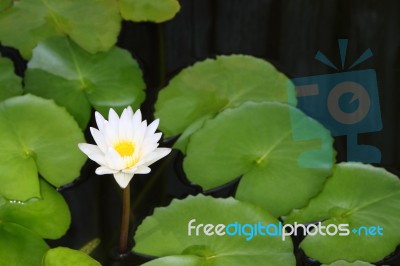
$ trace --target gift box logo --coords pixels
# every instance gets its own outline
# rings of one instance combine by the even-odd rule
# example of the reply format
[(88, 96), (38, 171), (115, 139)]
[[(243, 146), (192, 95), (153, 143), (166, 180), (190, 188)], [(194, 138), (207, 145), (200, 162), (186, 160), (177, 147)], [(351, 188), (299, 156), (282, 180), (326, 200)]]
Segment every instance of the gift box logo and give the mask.
[[(298, 107), (304, 112), (317, 120), (330, 130), (333, 136), (347, 136), (347, 161), (358, 161), (368, 163), (379, 163), (381, 160), (381, 153), (378, 148), (370, 145), (364, 145), (358, 144), (357, 136), (361, 133), (376, 132), (381, 130), (382, 126), (376, 73), (374, 69), (359, 70), (353, 71), (351, 69), (360, 64), (372, 56), (372, 51), (368, 48), (349, 68), (345, 68), (346, 54), (348, 41), (345, 39), (338, 39), (341, 59), (341, 70), (336, 66), (322, 53), (318, 51), (315, 58), (330, 67), (340, 72), (337, 73), (320, 75), (297, 78), (291, 80), (295, 86), (298, 103)], [(304, 138), (301, 136), (296, 136), (296, 132), (294, 132), (294, 138)]]

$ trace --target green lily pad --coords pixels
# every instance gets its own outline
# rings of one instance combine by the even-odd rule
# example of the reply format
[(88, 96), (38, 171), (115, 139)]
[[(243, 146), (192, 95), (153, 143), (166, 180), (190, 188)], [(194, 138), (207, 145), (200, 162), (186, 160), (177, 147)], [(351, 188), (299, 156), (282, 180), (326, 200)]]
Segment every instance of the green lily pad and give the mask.
[(65, 38), (53, 38), (39, 44), (34, 50), (32, 59), (29, 63), (25, 79), (25, 89), (29, 92), (47, 98), (55, 99), (56, 103), (65, 107), (75, 118), (83, 130), (87, 126), (91, 113), (91, 105), (104, 115), (108, 114), (109, 107), (120, 111), (130, 105), (135, 109), (139, 108), (144, 98), (144, 91), (145, 85), (142, 79), (142, 74), (137, 62), (133, 59), (127, 51), (114, 47), (110, 51), (93, 55), (89, 54)]
[(228, 109), (221, 113), (212, 120), (207, 121), (203, 127), (191, 137), (187, 150), (187, 155), (184, 161), (184, 170), (189, 180), (207, 190), (213, 188), (218, 187), (239, 177), (243, 176), (237, 189), (236, 196), (239, 200), (249, 201), (266, 209), (273, 215), (277, 217), (288, 213), (294, 208), (305, 206), (310, 198), (320, 191), (326, 178), (330, 174), (333, 161), (332, 139), (328, 130), (314, 120), (290, 105), (274, 102), (254, 103), (250, 102), (233, 109)]
[(0, 12), (1, 12), (6, 9), (9, 8), (13, 5), (13, 0), (2, 0), (0, 3)]
[(44, 258), (43, 262), (43, 266), (68, 266), (75, 265), (96, 266), (101, 266), (101, 264), (86, 254), (82, 252), (63, 247), (58, 247), (53, 249), (48, 250)]
[(14, 200), (8, 201), (0, 196), (0, 223), (10, 223), (17, 224), (32, 231), (43, 238), (52, 239), (57, 239), (64, 235), (69, 227), (71, 219), (69, 209), (64, 199), (61, 195), (45, 182), (41, 179), (40, 183), (41, 195), (41, 199), (33, 198), (26, 202), (22, 202)]
[(33, 49), (37, 43), (44, 40), (49, 37), (59, 35), (67, 35), (83, 48), (92, 53), (109, 50), (116, 43), (120, 28), (120, 17), (118, 7), (116, 1), (102, 0), (89, 0), (73, 1), (55, 0), (51, 1), (39, 0), (30, 0), (28, 1), (14, 1), (13, 7), (3, 10), (0, 14), (0, 40), (3, 45), (11, 46), (17, 48), (25, 58), (29, 58)]
[(77, 144), (85, 141), (82, 132), (74, 120), (65, 109), (58, 106), (52, 101), (43, 99), (32, 95), (12, 97), (0, 103), (0, 158), (0, 194), (7, 198), (24, 201), (33, 197), (40, 197), (40, 193), (38, 173), (54, 186), (60, 186), (69, 183), (79, 176), (80, 170), (86, 158), (78, 149)]
[(185, 153), (188, 143), (192, 134), (196, 133), (199, 129), (203, 127), (204, 123), (208, 120), (213, 118), (213, 115), (205, 115), (197, 120), (186, 128), (184, 132), (179, 136), (178, 140), (174, 143), (173, 148), (177, 149)]
[(205, 258), (193, 255), (179, 255), (177, 256), (168, 256), (156, 259), (153, 260), (142, 265), (145, 266), (168, 266), (172, 265), (177, 266), (200, 266), (204, 265), (205, 266), (210, 264), (207, 264), (207, 258)]
[[(260, 222), (263, 225), (280, 223), (279, 221), (260, 208), (256, 206), (238, 201), (232, 198), (220, 199), (199, 195), (195, 197), (191, 196), (183, 200), (173, 200), (169, 207), (157, 208), (152, 216), (146, 218), (138, 228), (135, 237), (135, 244), (134, 251), (154, 256), (163, 257), (145, 265), (209, 265), (228, 265), (232, 266), (253, 265), (263, 265), (286, 266), (295, 265), (295, 259), (292, 251), (293, 247), (290, 238), (283, 242), (280, 237), (254, 235), (251, 239), (250, 234), (244, 235), (217, 235), (214, 231), (213, 235), (208, 236), (201, 232), (196, 236), (195, 229), (191, 230), (191, 235), (189, 235), (188, 224), (193, 218), (197, 220), (191, 225), (208, 224), (216, 225), (221, 224), (228, 225), (233, 223), (254, 225)], [(234, 226), (229, 231), (233, 233)]]
[(172, 19), (180, 9), (179, 1), (175, 0), (154, 0), (150, 1), (146, 0), (119, 0), (119, 5), (121, 14), (124, 19), (138, 22), (145, 21), (150, 21), (158, 23), (166, 21)]
[(373, 266), (375, 265), (366, 262), (358, 261), (353, 262), (349, 262), (341, 260), (328, 265), (326, 264), (322, 264), (322, 266)]
[(5, 223), (0, 221), (0, 256), (2, 265), (25, 266), (36, 266), (41, 265), (42, 258), (45, 253), (49, 248), (43, 239), (38, 236), (24, 227), (16, 224), (10, 223)]
[[(275, 69), (273, 65), (263, 60), (254, 57), (242, 55), (232, 55), (230, 56), (220, 56), (215, 59), (209, 59), (187, 68), (182, 71), (170, 81), (169, 85), (160, 92), (155, 108), (156, 108), (155, 116), (160, 118), (160, 130), (168, 137), (183, 133), (185, 136), (177, 146), (183, 151), (191, 134), (184, 133), (186, 129), (193, 133), (192, 125), (197, 123), (197, 127), (201, 127), (202, 123), (199, 123), (207, 117), (211, 117), (228, 108), (237, 106), (246, 101), (271, 101), (288, 102), (292, 104), (296, 104), (296, 99), (294, 93), (287, 94), (287, 86), (290, 82), (287, 77)], [(289, 92), (295, 90), (290, 87)]]
[(22, 91), (21, 78), (17, 76), (14, 72), (14, 68), (13, 64), (9, 59), (0, 57), (0, 101), (2, 101), (8, 98), (22, 94)]
[[(308, 256), (327, 264), (339, 260), (353, 261), (360, 260), (367, 262), (378, 261), (395, 250), (396, 246), (400, 244), (400, 232), (398, 228), (400, 221), (400, 182), (396, 176), (383, 169), (357, 163), (342, 163), (337, 165), (333, 175), (327, 181), (323, 190), (318, 196), (311, 200), (308, 206), (303, 209), (294, 211), (285, 221), (289, 223), (297, 222), (302, 223), (316, 222), (321, 221), (323, 226), (331, 224), (348, 224), (349, 235), (343, 236), (336, 235), (327, 237), (319, 234), (312, 236), (307, 236), (300, 245)], [(370, 227), (375, 227), (373, 235), (366, 235), (366, 232), (371, 232)], [(382, 228), (380, 236), (378, 226)]]
[(56, 239), (65, 234), (70, 224), (70, 215), (68, 207), (62, 196), (43, 180), (40, 183), (42, 195), (42, 199), (31, 199), (25, 202), (20, 202), (14, 200), (10, 201), (0, 196), (0, 251), (1, 265), (26, 266), (31, 266), (41, 265), (42, 257), (49, 248), (42, 238), (47, 238)]

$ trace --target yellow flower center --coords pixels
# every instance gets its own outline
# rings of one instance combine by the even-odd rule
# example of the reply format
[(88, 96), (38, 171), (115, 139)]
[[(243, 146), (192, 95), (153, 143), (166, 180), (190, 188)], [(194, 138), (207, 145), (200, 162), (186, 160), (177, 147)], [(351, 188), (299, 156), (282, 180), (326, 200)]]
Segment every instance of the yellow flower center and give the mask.
[(121, 157), (130, 156), (132, 156), (135, 150), (135, 148), (134, 144), (130, 141), (120, 141), (114, 145), (114, 149), (118, 152)]

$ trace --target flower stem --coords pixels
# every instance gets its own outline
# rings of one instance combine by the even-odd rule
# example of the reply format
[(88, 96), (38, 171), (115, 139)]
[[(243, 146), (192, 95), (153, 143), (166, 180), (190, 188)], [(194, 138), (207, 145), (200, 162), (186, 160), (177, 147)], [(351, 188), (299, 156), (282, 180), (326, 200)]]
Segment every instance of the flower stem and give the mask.
[(123, 194), (122, 201), (123, 206), (122, 207), (121, 230), (120, 228), (119, 250), (119, 254), (123, 254), (127, 252), (128, 237), (129, 229), (130, 208), (130, 182), (126, 188), (122, 190)]

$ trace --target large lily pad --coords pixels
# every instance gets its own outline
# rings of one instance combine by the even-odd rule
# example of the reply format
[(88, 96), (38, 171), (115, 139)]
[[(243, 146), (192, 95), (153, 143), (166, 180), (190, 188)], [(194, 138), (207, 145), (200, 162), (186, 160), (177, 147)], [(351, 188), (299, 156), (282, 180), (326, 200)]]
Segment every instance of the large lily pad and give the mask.
[(43, 97), (55, 99), (56, 103), (63, 106), (76, 118), (81, 128), (85, 128), (90, 118), (92, 105), (105, 116), (110, 108), (121, 110), (130, 104), (135, 109), (139, 108), (144, 98), (144, 91), (145, 85), (142, 79), (141, 71), (137, 63), (126, 50), (115, 47), (107, 52), (93, 55), (89, 54), (65, 38), (52, 38), (38, 45), (33, 52), (33, 57), (28, 66), (25, 81), (27, 91)]
[(4, 10), (0, 13), (0, 40), (3, 45), (11, 46), (17, 48), (25, 58), (30, 58), (32, 50), (38, 42), (42, 41), (51, 36), (62, 35), (67, 35), (83, 48), (92, 53), (109, 50), (115, 43), (120, 30), (120, 17), (117, 4), (117, 1), (101, 0), (86, 0), (76, 1), (54, 0), (50, 1), (42, 0), (30, 0), (28, 1), (14, 1), (13, 6)]
[[(202, 126), (202, 122), (208, 118), (214, 116), (223, 110), (232, 107), (237, 106), (246, 101), (264, 101), (268, 100), (272, 101), (287, 102), (295, 105), (296, 99), (293, 93), (287, 94), (287, 87), (290, 82), (287, 77), (275, 69), (275, 67), (266, 61), (249, 56), (241, 55), (232, 55), (230, 56), (220, 56), (215, 59), (209, 59), (187, 68), (182, 71), (170, 81), (169, 85), (160, 92), (155, 108), (156, 108), (155, 116), (160, 118), (160, 128), (167, 137), (177, 135), (182, 133), (186, 130), (193, 132)], [(184, 133), (185, 137), (180, 139), (176, 147), (184, 151), (190, 134)], [(293, 88), (289, 87), (288, 92), (293, 91)]]
[(96, 266), (101, 266), (101, 264), (86, 254), (82, 252), (63, 247), (59, 247), (52, 249), (48, 250), (43, 260), (43, 266), (68, 266), (75, 265)]
[(21, 78), (17, 76), (14, 72), (14, 69), (13, 64), (9, 59), (0, 57), (0, 101), (2, 101), (8, 98), (22, 94)]
[(172, 265), (177, 266), (198, 266), (207, 265), (206, 263), (206, 259), (199, 256), (191, 255), (178, 255), (176, 256), (168, 256), (153, 260), (147, 263), (143, 264), (143, 266), (168, 266)]
[(4, 223), (0, 222), (0, 256), (2, 265), (25, 266), (34, 266), (41, 265), (42, 258), (45, 253), (49, 248), (43, 239), (38, 236), (34, 233), (22, 226), (11, 223)]
[(6, 9), (11, 7), (13, 3), (13, 0), (4, 0), (0, 2), (0, 12)]
[(0, 162), (0, 194), (7, 198), (24, 201), (33, 197), (40, 197), (38, 172), (50, 183), (55, 186), (65, 185), (80, 175), (80, 169), (85, 161), (84, 155), (79, 151), (77, 144), (85, 141), (82, 132), (72, 117), (67, 113), (65, 109), (58, 106), (52, 101), (43, 99), (32, 95), (12, 97), (0, 103)]
[(0, 196), (0, 221), (3, 223), (10, 223), (17, 224), (32, 231), (42, 238), (53, 239), (57, 239), (64, 235), (69, 227), (71, 219), (69, 209), (63, 197), (49, 185), (44, 181), (40, 180), (41, 198), (33, 198), (25, 202), (13, 200), (8, 200)]
[(127, 20), (136, 21), (136, 22), (147, 21), (157, 22), (158, 23), (166, 21), (174, 17), (180, 8), (179, 2), (176, 0), (154, 0), (150, 1), (146, 0), (122, 0), (118, 1), (122, 17)]
[(366, 262), (358, 261), (353, 262), (349, 262), (342, 260), (340, 260), (328, 265), (324, 264), (321, 266), (373, 266), (375, 265)]
[(194, 230), (188, 236), (188, 223), (193, 219), (197, 219), (192, 225), (205, 224), (211, 224), (215, 225), (221, 224), (228, 225), (235, 222), (243, 224), (255, 224), (259, 222), (264, 225), (271, 224), (278, 224), (278, 220), (274, 218), (259, 207), (238, 201), (232, 198), (226, 199), (217, 199), (200, 195), (195, 197), (191, 196), (183, 200), (174, 200), (168, 207), (156, 209), (153, 215), (145, 219), (136, 232), (134, 251), (154, 256), (163, 257), (145, 265), (194, 265), (198, 266), (205, 265), (228, 265), (232, 266), (253, 265), (263, 265), (286, 266), (295, 265), (295, 260), (292, 249), (293, 249), (291, 240), (282, 241), (280, 237), (256, 235), (247, 242), (245, 235), (230, 236), (226, 234), (221, 236), (215, 234), (208, 236), (200, 232), (197, 237)]
[(226, 110), (212, 120), (207, 121), (203, 127), (191, 137), (187, 150), (187, 156), (184, 160), (184, 169), (189, 180), (201, 186), (206, 190), (220, 186), (233, 180), (243, 175), (236, 192), (236, 197), (241, 200), (249, 201), (265, 208), (276, 217), (289, 213), (292, 209), (306, 205), (309, 199), (320, 191), (326, 178), (331, 172), (333, 157), (332, 141), (329, 131), (317, 122), (290, 105), (273, 102), (255, 103), (250, 102), (233, 109)]
[(1, 265), (30, 266), (41, 265), (42, 258), (48, 247), (42, 238), (48, 238), (55, 239), (63, 236), (70, 224), (70, 214), (66, 203), (61, 195), (42, 180), (41, 183), (42, 199), (32, 199), (26, 202), (10, 201), (0, 196), (0, 251)]
[[(383, 169), (357, 163), (342, 163), (337, 166), (333, 175), (327, 181), (323, 190), (318, 196), (311, 200), (308, 206), (303, 209), (295, 211), (285, 220), (290, 223), (295, 222), (305, 223), (322, 221), (323, 227), (332, 224), (349, 224), (349, 236), (322, 236), (318, 234), (314, 236), (307, 236), (300, 245), (308, 256), (327, 264), (339, 260), (353, 261), (358, 260), (369, 262), (378, 261), (395, 250), (396, 246), (400, 244), (400, 232), (398, 228), (400, 221), (400, 182), (397, 177)], [(368, 228), (375, 226), (375, 235), (365, 235), (366, 230), (362, 226)], [(380, 235), (378, 226), (382, 228), (382, 235)]]

